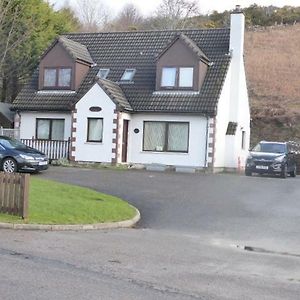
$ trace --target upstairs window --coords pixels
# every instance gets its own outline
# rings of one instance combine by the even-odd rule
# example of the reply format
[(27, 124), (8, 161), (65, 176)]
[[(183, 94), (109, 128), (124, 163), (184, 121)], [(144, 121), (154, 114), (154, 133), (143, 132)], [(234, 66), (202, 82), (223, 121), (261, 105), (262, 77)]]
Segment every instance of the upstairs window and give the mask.
[(184, 89), (193, 88), (193, 78), (194, 68), (192, 67), (163, 67), (162, 69), (161, 82), (161, 86), (162, 88), (166, 88), (175, 89), (173, 88)]
[(132, 81), (134, 76), (136, 72), (136, 69), (126, 69), (123, 74), (121, 78), (121, 81), (129, 82)]
[(106, 79), (108, 75), (110, 70), (105, 68), (101, 69), (100, 68), (97, 74), (97, 77), (101, 79)]
[(166, 67), (162, 69), (162, 77), (161, 86), (164, 87), (175, 87), (176, 79), (176, 68)]
[(70, 68), (45, 68), (44, 71), (44, 87), (47, 88), (60, 88), (58, 89), (66, 88), (70, 88), (71, 84), (71, 75), (72, 69)]
[(194, 87), (193, 86), (193, 68), (191, 67), (181, 67), (183, 68), (179, 68), (179, 87), (188, 88)]

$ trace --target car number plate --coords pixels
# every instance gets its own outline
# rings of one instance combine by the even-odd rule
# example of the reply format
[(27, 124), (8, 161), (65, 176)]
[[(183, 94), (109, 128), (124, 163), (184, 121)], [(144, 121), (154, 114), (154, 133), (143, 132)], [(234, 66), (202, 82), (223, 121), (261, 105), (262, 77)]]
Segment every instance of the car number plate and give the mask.
[(43, 161), (39, 162), (39, 165), (47, 165), (49, 163), (46, 161)]
[(256, 169), (268, 170), (268, 166), (262, 166), (258, 165), (257, 164)]

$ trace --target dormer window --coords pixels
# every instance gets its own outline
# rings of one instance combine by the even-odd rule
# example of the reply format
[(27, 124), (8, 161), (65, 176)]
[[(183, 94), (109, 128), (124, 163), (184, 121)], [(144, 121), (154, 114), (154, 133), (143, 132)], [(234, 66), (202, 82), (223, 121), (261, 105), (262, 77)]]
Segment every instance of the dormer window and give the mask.
[(71, 68), (63, 67), (58, 67), (54, 68), (45, 68), (44, 71), (44, 85), (43, 83), (44, 88), (48, 88), (55, 89), (55, 88), (62, 89), (70, 89), (71, 85), (71, 76), (72, 70)]
[(182, 88), (189, 88), (193, 87), (193, 68), (191, 67), (183, 67), (179, 68), (179, 87)]
[(134, 76), (136, 72), (136, 69), (126, 69), (123, 74), (121, 78), (121, 81), (126, 82), (128, 82), (132, 81)]
[(98, 74), (97, 72), (97, 77), (101, 79), (106, 79), (108, 75), (110, 70), (106, 68), (102, 68), (104, 69), (99, 69)]
[(162, 88), (166, 88), (175, 89), (175, 88), (182, 89), (193, 88), (193, 78), (194, 68), (192, 67), (163, 67), (162, 69), (161, 82), (161, 86)]

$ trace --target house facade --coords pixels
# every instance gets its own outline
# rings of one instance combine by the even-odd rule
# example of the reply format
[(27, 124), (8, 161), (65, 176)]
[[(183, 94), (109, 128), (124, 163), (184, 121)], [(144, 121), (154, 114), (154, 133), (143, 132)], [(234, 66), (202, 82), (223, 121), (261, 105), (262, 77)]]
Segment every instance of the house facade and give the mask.
[(20, 128), (20, 137), (25, 139), (60, 140), (71, 140), (70, 159), (81, 162), (121, 163), (151, 165), (156, 164), (168, 166), (218, 170), (243, 168), (249, 146), (250, 132), (250, 115), (243, 56), (244, 30), (244, 14), (238, 9), (231, 15), (231, 27), (227, 29), (98, 33), (81, 33), (62, 36), (55, 40), (42, 56), (38, 67), (30, 81), (22, 90), (13, 104), (15, 115), (15, 127)]

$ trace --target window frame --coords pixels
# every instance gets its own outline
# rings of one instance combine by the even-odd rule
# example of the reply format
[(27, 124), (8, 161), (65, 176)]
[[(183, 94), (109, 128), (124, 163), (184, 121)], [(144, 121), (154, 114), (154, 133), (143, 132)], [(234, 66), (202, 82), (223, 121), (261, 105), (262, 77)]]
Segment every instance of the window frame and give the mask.
[[(195, 86), (194, 82), (195, 74), (195, 66), (185, 66), (187, 65), (181, 66), (177, 66), (169, 65), (167, 66), (162, 66), (160, 72), (160, 81), (159, 86), (160, 84), (160, 89), (165, 90), (194, 90)], [(192, 78), (192, 85), (189, 87), (180, 86), (179, 84), (180, 82), (180, 69), (184, 69), (182, 68), (190, 68), (193, 70), (192, 73), (193, 77)], [(169, 68), (176, 69), (175, 79), (175, 83), (174, 86), (164, 86), (162, 85), (163, 77), (163, 70)]]
[[(48, 140), (55, 141), (57, 140), (53, 140), (52, 137), (53, 133), (52, 132), (53, 125), (53, 121), (62, 121), (64, 122), (63, 139), (64, 141), (65, 133), (65, 119), (63, 118), (36, 118), (36, 122), (35, 135), (37, 140)], [(49, 126), (49, 130), (48, 137), (47, 139), (39, 138), (38, 137), (38, 121), (41, 121), (39, 120), (48, 121), (50, 122)]]
[[(190, 130), (190, 122), (182, 121), (143, 121), (143, 140), (142, 151), (146, 152), (150, 152), (169, 153), (189, 153)], [(166, 125), (165, 128), (165, 136), (163, 150), (159, 151), (160, 150), (145, 150), (145, 127), (146, 123), (163, 123)], [(185, 151), (168, 150), (168, 145), (169, 129), (169, 125), (171, 124), (185, 124), (188, 126), (187, 143), (187, 150)]]
[[(125, 82), (132, 82), (134, 77), (136, 73), (136, 69), (134, 68), (126, 68), (121, 77), (120, 82), (124, 83)], [(124, 75), (127, 73), (125, 72), (130, 72), (132, 73), (130, 79), (123, 79)]]
[[(88, 117), (87, 120), (87, 131), (86, 142), (89, 143), (103, 143), (104, 122), (103, 118), (93, 117)], [(89, 121), (92, 120), (102, 120), (102, 125), (101, 140), (91, 140), (89, 139), (90, 127), (90, 123)]]
[[(108, 68), (100, 68), (97, 73), (97, 77), (100, 79), (106, 79), (110, 71), (110, 69)], [(104, 77), (102, 77), (98, 74), (102, 71), (106, 73), (105, 74)]]
[[(72, 80), (73, 68), (69, 66), (64, 66), (60, 67), (44, 67), (43, 70), (43, 89), (59, 89), (63, 90), (67, 89), (71, 89), (72, 84)], [(70, 84), (66, 86), (60, 86), (59, 83), (59, 71), (63, 69), (69, 69), (70, 71)], [(55, 84), (54, 86), (46, 86), (45, 83), (45, 71), (47, 70), (54, 70), (56, 71)]]

